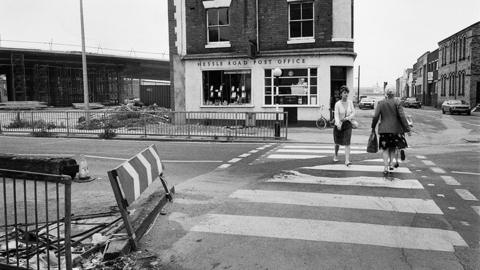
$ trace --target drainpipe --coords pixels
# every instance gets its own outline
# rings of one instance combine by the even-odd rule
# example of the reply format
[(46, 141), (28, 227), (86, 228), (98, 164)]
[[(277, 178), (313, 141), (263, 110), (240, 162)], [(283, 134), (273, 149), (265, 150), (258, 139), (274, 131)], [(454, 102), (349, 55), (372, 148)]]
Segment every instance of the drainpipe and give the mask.
[(258, 10), (258, 0), (256, 0), (256, 40), (257, 52), (258, 54), (260, 50), (259, 41), (259, 27)]

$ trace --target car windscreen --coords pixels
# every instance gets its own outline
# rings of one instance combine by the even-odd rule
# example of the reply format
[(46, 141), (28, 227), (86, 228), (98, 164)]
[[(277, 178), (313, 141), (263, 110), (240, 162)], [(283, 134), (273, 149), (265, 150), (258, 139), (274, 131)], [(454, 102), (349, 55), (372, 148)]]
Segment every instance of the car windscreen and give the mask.
[(449, 102), (451, 103), (449, 104), (455, 105), (459, 105), (463, 103), (459, 100), (453, 100)]

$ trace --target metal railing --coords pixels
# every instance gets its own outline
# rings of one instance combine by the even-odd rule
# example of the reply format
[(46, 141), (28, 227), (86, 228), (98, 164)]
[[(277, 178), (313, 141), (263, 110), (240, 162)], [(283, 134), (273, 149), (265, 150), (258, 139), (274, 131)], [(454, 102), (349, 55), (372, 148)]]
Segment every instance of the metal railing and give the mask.
[(71, 136), (88, 134), (97, 135), (106, 131), (112, 131), (118, 135), (159, 136), (210, 137), (216, 138), (222, 137), (234, 140), (240, 138), (273, 139), (287, 139), (287, 113), (283, 112), (185, 112), (163, 111), (92, 111), (88, 113), (84, 111), (0, 111), (0, 131), (4, 133), (29, 133), (35, 136)]
[(0, 169), (0, 178), (2, 182), (0, 186), (0, 218), (1, 229), (0, 236), (0, 269), (72, 269), (71, 246), (71, 176), (57, 175)]

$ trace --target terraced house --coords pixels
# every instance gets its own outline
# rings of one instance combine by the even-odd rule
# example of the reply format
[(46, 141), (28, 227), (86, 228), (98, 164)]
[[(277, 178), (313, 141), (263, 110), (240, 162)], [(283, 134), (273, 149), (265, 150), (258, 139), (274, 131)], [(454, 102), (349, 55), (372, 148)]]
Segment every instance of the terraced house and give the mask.
[(169, 33), (170, 41), (172, 102), (176, 111), (265, 112), (285, 111), (289, 113), (289, 124), (311, 122), (318, 118), (320, 112), (327, 116), (341, 85), (353, 86), (353, 66), (356, 55), (354, 49), (353, 0), (169, 0)]
[(441, 105), (444, 100), (449, 99), (458, 99), (463, 100), (469, 103), (471, 107), (480, 104), (480, 21), (438, 42), (439, 48), (439, 59), (438, 82), (437, 87), (438, 93), (437, 106)]

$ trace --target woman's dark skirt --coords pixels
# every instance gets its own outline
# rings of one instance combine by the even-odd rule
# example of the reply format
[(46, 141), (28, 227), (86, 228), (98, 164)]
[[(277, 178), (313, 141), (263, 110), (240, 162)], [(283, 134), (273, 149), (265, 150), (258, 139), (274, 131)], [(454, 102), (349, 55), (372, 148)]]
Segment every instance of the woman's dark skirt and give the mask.
[(408, 147), (408, 146), (407, 142), (403, 133), (395, 134), (397, 133), (380, 133), (379, 144), (379, 148), (384, 150), (394, 148), (403, 149)]
[(339, 130), (335, 125), (333, 131), (334, 139), (334, 143), (338, 145), (350, 145), (351, 138), (352, 134), (352, 127), (350, 122), (348, 121), (344, 121), (346, 122), (343, 122), (341, 130)]

